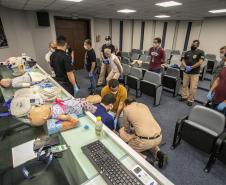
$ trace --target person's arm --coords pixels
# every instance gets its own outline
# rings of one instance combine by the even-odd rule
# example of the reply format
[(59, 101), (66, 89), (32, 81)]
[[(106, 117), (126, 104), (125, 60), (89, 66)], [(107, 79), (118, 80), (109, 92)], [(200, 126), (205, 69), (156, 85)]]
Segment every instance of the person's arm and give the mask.
[(96, 65), (96, 55), (94, 51), (93, 50), (91, 57), (91, 62), (92, 60), (91, 64), (91, 68), (90, 73), (93, 73), (95, 69)]
[(205, 61), (202, 59), (200, 59), (197, 63), (192, 66), (191, 65), (192, 69), (193, 69), (197, 68), (202, 65), (202, 63)]
[(69, 81), (73, 86), (76, 85), (76, 80), (75, 79), (74, 72), (72, 71), (68, 72), (67, 71), (67, 76), (69, 80)]
[(166, 60), (165, 62), (166, 55), (164, 49), (162, 49), (162, 53), (161, 64), (165, 64)]
[(214, 82), (212, 86), (211, 87), (210, 91), (213, 92), (214, 92), (219, 83), (220, 78), (218, 77)]
[(74, 50), (72, 50), (71, 55), (72, 62), (74, 63)]
[(96, 62), (92, 62), (90, 73), (93, 73), (95, 69), (96, 65)]
[(124, 101), (120, 101), (117, 111), (115, 117), (118, 119), (120, 115), (123, 110), (124, 105)]
[(116, 65), (120, 73), (122, 73), (122, 70), (119, 59), (117, 58), (119, 57), (115, 57), (114, 62)]

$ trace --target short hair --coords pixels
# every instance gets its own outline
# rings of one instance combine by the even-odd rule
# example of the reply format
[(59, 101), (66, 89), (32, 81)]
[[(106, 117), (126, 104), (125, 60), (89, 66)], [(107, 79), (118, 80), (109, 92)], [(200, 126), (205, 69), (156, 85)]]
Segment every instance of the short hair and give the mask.
[(159, 43), (161, 43), (161, 38), (157, 37), (153, 39), (155, 40)]
[(92, 46), (92, 41), (89, 39), (87, 39), (83, 42), (86, 43), (88, 45)]
[(112, 50), (111, 46), (107, 46), (103, 49), (106, 50), (104, 49), (109, 49), (111, 52), (112, 54)]
[(116, 79), (111, 79), (108, 83), (109, 88), (115, 88), (119, 86), (119, 81)]
[(66, 37), (65, 37), (62, 35), (61, 35), (57, 37), (57, 45), (60, 46), (64, 46), (66, 43)]
[(116, 100), (116, 99), (113, 95), (109, 94), (107, 94), (102, 98), (101, 103), (103, 103), (105, 105), (114, 104)]
[(193, 40), (193, 43), (197, 42), (199, 47), (200, 44), (200, 41), (198, 40)]
[(125, 105), (129, 105), (134, 102), (136, 102), (136, 98), (132, 96), (129, 96), (125, 101)]
[(226, 49), (226, 46), (224, 46), (219, 49), (221, 50)]

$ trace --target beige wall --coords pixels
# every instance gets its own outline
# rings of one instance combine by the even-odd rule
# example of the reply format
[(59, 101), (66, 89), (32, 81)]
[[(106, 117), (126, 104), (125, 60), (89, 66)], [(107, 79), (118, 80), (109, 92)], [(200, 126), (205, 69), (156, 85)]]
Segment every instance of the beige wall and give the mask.
[(141, 31), (142, 22), (140, 21), (134, 21), (133, 26), (133, 37), (132, 44), (132, 48), (136, 49), (140, 49), (140, 45)]
[(152, 46), (154, 35), (154, 31), (155, 27), (154, 26), (154, 22), (152, 21), (145, 21), (145, 24), (144, 37), (143, 49), (145, 50), (149, 50), (150, 48), (150, 46)]
[(123, 23), (123, 48), (122, 50), (126, 52), (130, 52), (132, 48), (132, 21), (130, 20), (124, 20)]

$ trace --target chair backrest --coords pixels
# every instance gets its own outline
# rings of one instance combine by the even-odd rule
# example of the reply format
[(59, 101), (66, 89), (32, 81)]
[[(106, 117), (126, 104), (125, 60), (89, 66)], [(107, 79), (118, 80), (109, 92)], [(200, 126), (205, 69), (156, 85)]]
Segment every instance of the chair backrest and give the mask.
[(177, 64), (179, 67), (181, 64), (181, 55), (172, 55), (172, 57), (170, 61), (170, 65)]
[(209, 60), (212, 61), (216, 61), (216, 55), (214, 54), (206, 54), (205, 57), (209, 62)]
[(125, 58), (121, 58), (121, 63), (128, 64), (130, 63), (130, 59), (126, 57)]
[(123, 69), (123, 74), (126, 75), (130, 74), (131, 68), (131, 66), (127, 64), (122, 64), (124, 63), (121, 64)]
[(132, 53), (136, 53), (140, 55), (144, 54), (143, 53), (141, 50), (137, 49), (132, 49), (131, 51)]
[(148, 55), (144, 55), (144, 54), (140, 56), (139, 60), (141, 60), (143, 62), (150, 62), (150, 56)]
[(171, 53), (171, 55), (180, 55), (180, 53), (181, 55), (180, 50), (172, 50)]
[(209, 129), (216, 132), (216, 133), (220, 134), (223, 132), (225, 125), (225, 116), (219, 112), (214, 110), (200, 105), (196, 105), (192, 110), (189, 116), (188, 120), (189, 120)]
[(170, 67), (166, 70), (165, 75), (172, 76), (178, 78), (180, 78), (180, 70), (176, 68), (174, 68)]
[(148, 70), (149, 68), (149, 64), (151, 63), (147, 62), (143, 62), (142, 64), (142, 68)]
[(147, 50), (145, 50), (144, 53), (144, 55), (149, 55), (149, 51)]
[(133, 61), (134, 60), (138, 60), (140, 55), (141, 54), (133, 53), (132, 52), (131, 60)]
[(121, 52), (121, 57), (129, 57), (130, 55), (130, 53), (128, 52)]
[(162, 75), (154, 72), (148, 71), (147, 70), (144, 76), (144, 80), (145, 80), (152, 83), (159, 85), (161, 85), (161, 79)]
[(166, 61), (167, 60), (169, 60), (171, 56), (171, 50), (167, 49), (165, 51), (166, 58), (165, 56)]
[(129, 75), (135, 77), (139, 79), (142, 79), (143, 77), (142, 69), (140, 68), (132, 67)]

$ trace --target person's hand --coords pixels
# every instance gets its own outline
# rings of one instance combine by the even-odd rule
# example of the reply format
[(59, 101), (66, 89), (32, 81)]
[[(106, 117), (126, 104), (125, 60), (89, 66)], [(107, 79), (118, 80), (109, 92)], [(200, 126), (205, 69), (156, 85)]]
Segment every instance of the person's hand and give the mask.
[(88, 74), (89, 78), (93, 78), (93, 72), (89, 72), (89, 76)]
[(190, 66), (186, 66), (185, 69), (186, 72), (190, 72), (192, 69), (192, 67)]
[(213, 95), (215, 95), (211, 92), (213, 91), (209, 91), (207, 95), (207, 99), (210, 101), (212, 101)]
[(76, 83), (74, 86), (74, 98), (76, 96), (79, 91), (79, 89)]
[(220, 103), (217, 107), (217, 110), (221, 111), (225, 110), (223, 109), (226, 108), (226, 103), (224, 102)]

